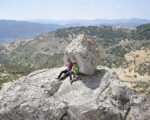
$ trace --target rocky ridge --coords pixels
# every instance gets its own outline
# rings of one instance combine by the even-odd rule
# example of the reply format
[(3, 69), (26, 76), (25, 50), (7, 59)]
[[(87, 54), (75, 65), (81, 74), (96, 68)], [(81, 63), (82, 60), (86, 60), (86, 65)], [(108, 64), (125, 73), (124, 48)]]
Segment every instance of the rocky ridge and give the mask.
[(125, 120), (126, 117), (130, 109), (130, 98), (133, 93), (119, 80), (117, 75), (111, 70), (102, 68), (98, 68), (94, 74), (89, 76), (81, 75), (80, 80), (77, 81), (70, 85), (68, 77), (65, 81), (59, 81), (55, 79), (59, 71), (65, 68), (56, 68), (49, 70), (50, 69), (41, 70), (34, 72), (25, 77), (22, 78), (8, 86), (4, 88), (0, 91), (0, 119), (5, 120), (23, 120), (21, 119), (28, 120), (64, 120), (62, 119), (72, 120)]

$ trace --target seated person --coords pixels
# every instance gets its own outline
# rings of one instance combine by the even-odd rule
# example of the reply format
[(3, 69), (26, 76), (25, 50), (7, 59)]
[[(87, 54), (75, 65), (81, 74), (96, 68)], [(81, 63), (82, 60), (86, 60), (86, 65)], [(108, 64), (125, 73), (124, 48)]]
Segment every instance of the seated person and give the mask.
[[(72, 85), (73, 81), (75, 81), (78, 77), (79, 71), (79, 67), (75, 64), (77, 63), (73, 63), (73, 71), (70, 72), (70, 82)], [(72, 73), (73, 75), (73, 80), (72, 77)]]
[[(60, 73), (56, 79), (63, 80), (69, 76), (73, 65), (71, 61), (69, 60), (71, 59), (67, 59), (67, 69), (64, 70), (60, 72)], [(62, 77), (63, 72), (64, 74)]]

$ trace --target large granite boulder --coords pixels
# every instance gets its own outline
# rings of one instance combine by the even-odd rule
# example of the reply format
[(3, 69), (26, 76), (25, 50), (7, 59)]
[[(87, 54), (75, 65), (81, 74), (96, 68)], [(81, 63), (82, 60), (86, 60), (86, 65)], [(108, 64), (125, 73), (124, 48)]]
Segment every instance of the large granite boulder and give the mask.
[(74, 40), (69, 44), (65, 51), (65, 61), (69, 58), (72, 62), (76, 62), (79, 67), (79, 68), (80, 73), (87, 74), (85, 75), (90, 75), (94, 73), (96, 69), (96, 67), (100, 62), (100, 50), (97, 44), (94, 40), (94, 39), (91, 38), (83, 34), (80, 35)]
[(63, 81), (59, 81), (55, 79), (55, 78), (64, 67), (61, 68), (56, 68), (48, 70), (40, 70), (32, 73), (27, 76), (22, 78), (3, 88), (0, 92), (0, 120), (125, 120), (130, 109), (130, 97), (132, 96), (133, 92), (126, 87), (119, 79), (117, 75), (112, 71), (108, 69), (102, 68), (98, 68), (94, 74), (89, 76), (83, 75), (79, 76), (80, 80), (75, 81), (72, 85), (69, 82), (69, 77)]

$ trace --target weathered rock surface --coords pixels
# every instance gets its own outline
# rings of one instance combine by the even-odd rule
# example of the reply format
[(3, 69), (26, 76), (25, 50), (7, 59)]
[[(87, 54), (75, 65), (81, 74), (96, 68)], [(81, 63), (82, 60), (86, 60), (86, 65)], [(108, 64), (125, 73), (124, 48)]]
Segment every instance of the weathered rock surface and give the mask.
[(132, 105), (131, 109), (132, 117), (133, 120), (150, 120), (150, 96), (146, 95), (142, 94), (144, 95), (134, 95), (131, 100), (131, 105)]
[(81, 75), (80, 78), (82, 80), (75, 81), (71, 86), (69, 82), (69, 78), (63, 81), (59, 81), (55, 79), (55, 78), (63, 68), (61, 68), (57, 68), (49, 70), (42, 70), (31, 73), (31, 74), (16, 81), (9, 86), (3, 88), (0, 92), (0, 120), (125, 120), (129, 110), (130, 110), (130, 97), (132, 96), (132, 92), (119, 80), (117, 75), (111, 70), (102, 68), (98, 68), (94, 74), (89, 76)]
[(87, 74), (85, 75), (90, 75), (94, 73), (96, 69), (96, 67), (100, 62), (100, 50), (97, 44), (94, 40), (95, 39), (92, 39), (85, 35), (82, 34), (78, 36), (77, 39), (73, 40), (73, 42), (71, 42), (68, 46), (65, 51), (65, 61), (69, 58), (72, 62), (76, 62), (79, 67), (79, 69), (80, 73)]

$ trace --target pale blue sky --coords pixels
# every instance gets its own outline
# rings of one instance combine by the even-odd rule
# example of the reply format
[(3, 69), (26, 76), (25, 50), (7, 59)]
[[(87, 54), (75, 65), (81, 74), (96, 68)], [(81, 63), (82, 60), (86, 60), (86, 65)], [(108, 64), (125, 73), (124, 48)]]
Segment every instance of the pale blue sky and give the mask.
[(15, 19), (19, 20), (36, 19), (34, 18), (43, 19), (65, 20), (70, 19), (109, 19), (130, 18), (137, 18), (150, 19), (150, 0), (0, 0), (0, 19)]

